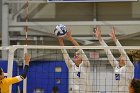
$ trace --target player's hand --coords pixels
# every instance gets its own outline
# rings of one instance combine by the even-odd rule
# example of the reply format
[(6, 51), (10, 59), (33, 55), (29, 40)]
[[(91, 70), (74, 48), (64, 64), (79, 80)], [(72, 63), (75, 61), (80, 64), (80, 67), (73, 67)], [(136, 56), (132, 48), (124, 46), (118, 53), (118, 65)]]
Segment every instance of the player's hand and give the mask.
[(26, 53), (25, 53), (24, 57), (25, 63), (25, 65), (29, 65), (30, 59), (30, 55)]
[(58, 37), (59, 40), (63, 40), (63, 37)]
[(64, 46), (63, 37), (58, 37), (59, 43), (61, 46)]
[(67, 39), (71, 41), (73, 38), (71, 34), (71, 30), (69, 28), (68, 31), (66, 34)]
[(101, 32), (100, 27), (97, 26), (95, 30), (95, 34), (98, 39), (101, 40)]
[(115, 28), (113, 27), (112, 26), (112, 30), (110, 34), (109, 34), (113, 40), (115, 43), (117, 39), (116, 40), (115, 32)]

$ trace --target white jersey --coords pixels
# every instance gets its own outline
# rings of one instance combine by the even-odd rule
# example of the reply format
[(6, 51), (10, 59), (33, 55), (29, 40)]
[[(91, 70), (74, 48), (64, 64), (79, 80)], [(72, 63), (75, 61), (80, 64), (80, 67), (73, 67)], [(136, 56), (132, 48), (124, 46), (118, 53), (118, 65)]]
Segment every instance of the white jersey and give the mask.
[(82, 62), (79, 66), (78, 68), (73, 61), (71, 59), (68, 54), (66, 50), (62, 50), (62, 54), (63, 53), (66, 64), (69, 70), (69, 93), (92, 93), (91, 88), (92, 86), (90, 80), (91, 80), (90, 77), (90, 63), (87, 57), (84, 53), (82, 49), (81, 52), (82, 50)]
[(115, 79), (113, 87), (113, 92), (117, 91), (115, 92), (119, 93), (129, 93), (129, 88), (128, 90), (129, 86), (129, 85), (134, 76), (133, 72), (134, 74), (134, 71), (133, 70), (129, 70), (129, 66), (128, 68), (126, 65), (120, 68), (121, 67), (115, 67), (114, 70), (114, 81)]
[[(128, 57), (125, 51), (123, 50), (125, 49), (121, 49), (119, 50), (121, 54), (126, 55), (124, 56), (126, 60), (125, 61), (125, 66), (121, 67), (119, 67), (119, 63), (118, 62), (114, 57), (110, 49), (105, 49), (105, 51), (107, 55), (109, 61), (112, 66), (113, 66), (114, 70), (114, 76), (112, 88), (110, 93), (129, 93), (129, 89), (128, 91), (129, 85), (134, 76), (134, 67), (132, 63)], [(116, 45), (118, 46), (122, 46), (121, 45), (117, 39)], [(107, 46), (105, 42), (103, 41), (99, 43), (103, 44), (101, 45)]]

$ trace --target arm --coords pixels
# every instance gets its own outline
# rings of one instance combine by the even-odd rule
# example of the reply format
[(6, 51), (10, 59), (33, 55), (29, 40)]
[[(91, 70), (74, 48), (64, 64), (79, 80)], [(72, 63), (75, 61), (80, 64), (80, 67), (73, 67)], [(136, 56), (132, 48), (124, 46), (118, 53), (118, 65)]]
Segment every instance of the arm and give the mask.
[(88, 58), (85, 53), (82, 49), (79, 49), (80, 52), (82, 56), (82, 60), (84, 65), (90, 67), (90, 63)]
[[(110, 49), (105, 49), (105, 51), (109, 61), (113, 68), (117, 66), (118, 66), (118, 62), (117, 61), (114, 57)], [(102, 38), (101, 35), (101, 31), (99, 27), (97, 27), (96, 30), (96, 37), (97, 37), (99, 41), (102, 46), (108, 46)]]
[[(131, 70), (134, 68), (130, 68), (134, 66), (133, 65), (128, 56), (124, 49), (119, 49), (119, 51), (124, 58), (126, 60), (124, 61), (126, 66)], [(110, 34), (111, 37), (117, 46), (122, 46), (118, 40), (117, 39), (115, 35), (115, 28), (113, 26), (112, 32)]]
[(71, 42), (76, 46), (80, 46), (74, 38), (72, 37), (70, 29), (68, 29), (68, 32), (66, 34), (67, 39)]
[(25, 64), (23, 74), (19, 75), (24, 79), (25, 79), (27, 75), (28, 71), (29, 64), (30, 60), (30, 56), (27, 54), (25, 54), (24, 61), (25, 59)]
[[(67, 66), (70, 67), (72, 66), (73, 62), (69, 56), (66, 50), (67, 49), (61, 49), (63, 56), (65, 60)], [(62, 46), (64, 46), (64, 43), (62, 37), (59, 37), (58, 40), (59, 40), (59, 44)]]
[[(90, 66), (90, 63), (86, 55), (82, 49), (78, 50), (81, 52), (83, 63), (84, 61), (84, 65), (89, 66)], [(67, 33), (67, 35), (66, 35), (68, 40), (72, 42), (75, 46), (80, 46), (74, 38), (72, 37), (70, 29)]]
[[(117, 46), (122, 46), (118, 40), (115, 35), (115, 28), (113, 26), (112, 30), (113, 31), (109, 34)], [(127, 55), (124, 49), (119, 49), (119, 52), (124, 55)]]
[(9, 82), (9, 84), (13, 84), (21, 81), (25, 79), (27, 75), (28, 71), (29, 64), (30, 60), (30, 56), (27, 54), (25, 54), (24, 61), (25, 59), (25, 64), (23, 72), (21, 75), (11, 78), (7, 78)]

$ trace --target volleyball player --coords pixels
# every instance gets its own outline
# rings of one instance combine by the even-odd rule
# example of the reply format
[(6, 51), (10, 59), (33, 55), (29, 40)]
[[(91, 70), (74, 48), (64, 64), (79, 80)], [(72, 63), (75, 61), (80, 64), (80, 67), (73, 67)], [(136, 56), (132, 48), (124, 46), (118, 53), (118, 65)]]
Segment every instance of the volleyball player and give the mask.
[[(111, 91), (115, 91), (112, 93), (116, 92), (114, 93), (128, 93), (129, 89), (129, 86), (134, 76), (134, 67), (132, 63), (128, 57), (124, 49), (119, 49), (119, 51), (121, 55), (119, 58), (119, 61), (116, 60), (111, 52), (111, 50), (109, 49), (105, 49), (105, 51), (107, 55), (108, 59), (114, 70), (114, 78), (116, 85), (117, 86), (113, 86), (113, 90)], [(102, 39), (101, 35), (101, 31), (99, 27), (97, 27), (96, 30), (96, 36), (99, 40), (100, 44), (103, 46), (107, 46), (107, 45), (103, 39)], [(115, 30), (114, 27), (110, 35), (115, 43), (116, 43), (117, 46), (121, 46), (120, 42), (117, 39), (115, 35)]]
[[(79, 49), (75, 54), (73, 59), (73, 61), (70, 57), (66, 50), (67, 49), (62, 49), (63, 56), (65, 60), (67, 66), (69, 70), (69, 93), (94, 93), (91, 90), (91, 85), (92, 87), (91, 83), (90, 78), (90, 63), (88, 59), (83, 50)], [(72, 42), (75, 46), (79, 46), (79, 44), (75, 41), (71, 35), (71, 31), (68, 31), (66, 35), (67, 39)], [(59, 42), (61, 46), (64, 46), (64, 43), (62, 38), (60, 36), (59, 38)]]
[(24, 61), (25, 59), (25, 65), (24, 70), (22, 75), (21, 73), (21, 75), (9, 78), (5, 78), (4, 76), (4, 72), (2, 68), (0, 68), (0, 93), (10, 93), (9, 88), (10, 85), (13, 84), (17, 83), (25, 79), (28, 71), (29, 64), (30, 58), (29, 54), (25, 54)]
[(134, 69), (135, 73), (134, 74), (134, 78), (136, 79), (140, 79), (140, 49), (136, 49), (138, 50), (132, 50), (128, 52), (128, 54), (131, 58), (135, 68)]

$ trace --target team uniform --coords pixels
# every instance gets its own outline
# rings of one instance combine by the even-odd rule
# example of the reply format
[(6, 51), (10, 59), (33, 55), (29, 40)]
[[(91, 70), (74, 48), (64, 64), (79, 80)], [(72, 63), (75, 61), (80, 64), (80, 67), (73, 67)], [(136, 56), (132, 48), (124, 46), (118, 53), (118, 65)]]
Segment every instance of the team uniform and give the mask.
[(18, 82), (22, 81), (24, 79), (19, 76), (15, 76), (17, 77), (9, 78), (5, 78), (1, 80), (0, 85), (0, 90), (1, 88), (0, 93), (9, 93), (9, 86)]
[(0, 81), (0, 93), (10, 93), (9, 90), (9, 86), (13, 84), (17, 83), (21, 81), (25, 78), (26, 78), (27, 73), (28, 69), (28, 67), (26, 64), (24, 68), (24, 73), (22, 75), (10, 78), (5, 78)]
[[(113, 84), (111, 87), (112, 87), (110, 92), (108, 93), (129, 93), (129, 85), (134, 76), (134, 67), (132, 63), (128, 57), (124, 49), (121, 49), (118, 51), (122, 52), (120, 53), (126, 56), (122, 56), (126, 59), (125, 62), (125, 66), (121, 67), (120, 67), (118, 62), (114, 57), (110, 49), (105, 49), (106, 55), (107, 53), (108, 60), (109, 60), (111, 65), (112, 65), (114, 69)], [(102, 40), (100, 43), (104, 46), (107, 46), (107, 44)], [(116, 44), (117, 46), (121, 46), (121, 45), (117, 39)]]
[(64, 48), (62, 51), (62, 52), (67, 66), (69, 70), (69, 93), (92, 93), (91, 87), (92, 87), (91, 83), (90, 79), (91, 81), (90, 76), (91, 75), (90, 72), (91, 74), (90, 67), (90, 63), (88, 59), (83, 50), (81, 50), (82, 60), (82, 62), (79, 66), (78, 68), (73, 61), (72, 61), (67, 52)]

